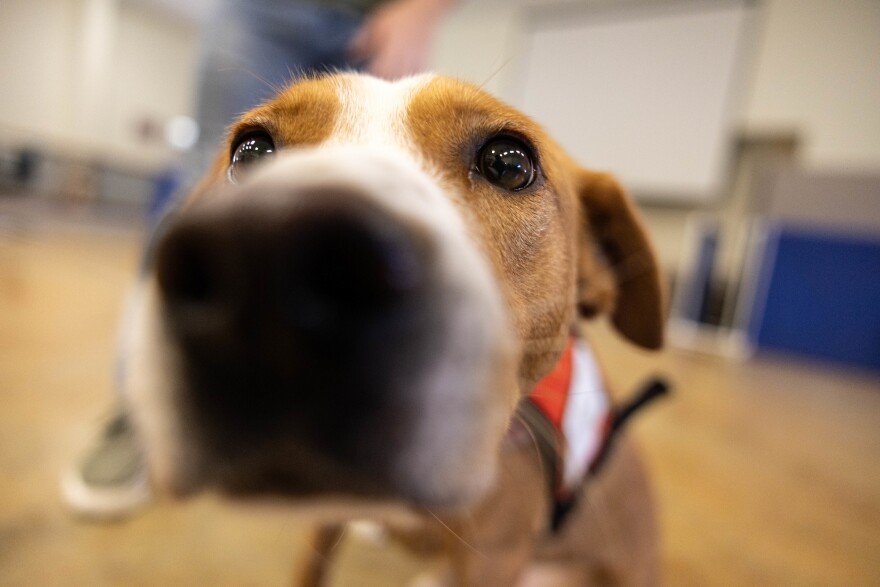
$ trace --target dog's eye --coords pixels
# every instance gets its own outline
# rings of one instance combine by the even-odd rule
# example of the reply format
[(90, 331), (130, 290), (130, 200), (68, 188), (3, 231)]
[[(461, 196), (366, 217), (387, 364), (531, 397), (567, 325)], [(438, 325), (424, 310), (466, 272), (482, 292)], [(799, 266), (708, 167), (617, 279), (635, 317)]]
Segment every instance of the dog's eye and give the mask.
[(239, 142), (233, 152), (229, 169), (229, 178), (234, 181), (238, 179), (241, 173), (261, 158), (271, 155), (275, 150), (275, 146), (270, 136), (265, 133), (255, 133), (247, 136)]
[(529, 149), (521, 142), (512, 138), (502, 137), (490, 141), (480, 151), (478, 159), (479, 169), (482, 175), (490, 182), (506, 190), (515, 191), (523, 189), (532, 183), (534, 176), (534, 166)]

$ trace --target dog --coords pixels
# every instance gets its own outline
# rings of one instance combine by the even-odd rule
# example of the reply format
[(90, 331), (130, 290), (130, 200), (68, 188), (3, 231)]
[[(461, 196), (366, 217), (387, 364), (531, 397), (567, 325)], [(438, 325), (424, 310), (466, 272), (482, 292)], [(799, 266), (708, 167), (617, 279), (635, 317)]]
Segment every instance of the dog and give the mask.
[[(619, 333), (637, 345), (653, 349), (662, 346), (664, 294), (655, 256), (633, 204), (613, 176), (580, 168), (534, 121), (472, 85), (430, 74), (388, 82), (364, 75), (339, 73), (301, 80), (236, 121), (209, 174), (166, 220), (135, 304), (124, 387), (127, 408), (146, 449), (156, 489), (181, 498), (208, 489), (241, 500), (281, 499), (318, 521), (314, 545), (296, 585), (320, 585), (345, 519), (368, 518), (388, 522), (392, 533), (414, 548), (444, 548), (450, 564), (438, 575), (439, 584), (490, 587), (523, 584), (569, 585), (657, 583), (657, 540), (648, 484), (634, 447), (624, 438), (599, 474), (590, 474), (606, 448), (609, 400), (588, 342), (577, 331), (578, 318), (607, 314)], [(568, 404), (584, 404), (589, 422), (563, 424), (569, 429), (584, 428), (586, 440), (571, 441), (550, 425), (555, 408), (534, 389), (568, 388), (572, 376), (583, 380)]]

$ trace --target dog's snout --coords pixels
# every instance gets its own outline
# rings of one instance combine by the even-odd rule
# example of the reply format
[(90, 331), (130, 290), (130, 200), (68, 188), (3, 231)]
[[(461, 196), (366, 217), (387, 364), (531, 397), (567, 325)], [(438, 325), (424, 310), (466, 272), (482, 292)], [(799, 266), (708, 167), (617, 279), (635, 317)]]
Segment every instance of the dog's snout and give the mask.
[(307, 341), (334, 338), (344, 329), (357, 328), (359, 322), (382, 319), (424, 285), (430, 248), (418, 232), (386, 213), (364, 204), (337, 202), (329, 205), (297, 206), (288, 211), (274, 214), (250, 210), (231, 212), (220, 217), (194, 215), (172, 227), (158, 247), (157, 275), (161, 293), (175, 329), (183, 335), (220, 334), (227, 339), (232, 329), (251, 330), (261, 322), (268, 321)]
[[(494, 392), (514, 389), (510, 366), (516, 353), (491, 268), (455, 204), (446, 197), (441, 187), (400, 152), (330, 146), (319, 149), (282, 153), (238, 182), (207, 187), (170, 218), (156, 246), (144, 284), (143, 327), (149, 342), (142, 365), (159, 360), (169, 375), (161, 381), (160, 399), (173, 408), (184, 450), (177, 455), (163, 440), (161, 426), (147, 431), (167, 453), (168, 479), (183, 488), (215, 487), (238, 495), (268, 493), (289, 495), (346, 494), (372, 498), (402, 497), (417, 503), (447, 504), (472, 498), (491, 476), (489, 457), (503, 428)], [(452, 422), (443, 430), (434, 425), (441, 420)]]
[[(377, 204), (351, 196), (305, 193), (289, 203), (272, 208), (257, 206), (242, 198), (233, 205), (193, 209), (170, 226), (158, 246), (155, 260), (159, 299), (166, 330), (182, 361), (180, 401), (198, 416), (199, 427), (191, 432), (224, 459), (253, 464), (253, 455), (268, 449), (270, 456), (258, 459), (265, 475), (296, 478), (302, 491), (312, 486), (289, 456), (306, 450), (310, 459), (326, 459), (358, 479), (392, 474), (392, 462), (383, 456), (390, 446), (401, 448), (412, 414), (397, 401), (402, 395), (401, 381), (417, 382), (445, 333), (446, 309), (437, 240), (417, 222), (405, 220)], [(219, 481), (227, 489), (247, 480), (235, 471)], [(374, 463), (382, 472), (363, 473), (363, 463)], [(254, 474), (266, 490), (276, 482)], [(270, 450), (263, 445), (268, 437), (278, 444)]]

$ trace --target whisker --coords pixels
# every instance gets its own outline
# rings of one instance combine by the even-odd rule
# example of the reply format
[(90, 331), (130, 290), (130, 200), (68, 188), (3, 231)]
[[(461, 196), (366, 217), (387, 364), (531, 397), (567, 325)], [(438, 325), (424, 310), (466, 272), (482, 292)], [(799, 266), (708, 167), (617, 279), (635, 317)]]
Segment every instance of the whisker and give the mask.
[(479, 88), (484, 89), (487, 84), (491, 81), (504, 69), (509, 65), (514, 58), (512, 55), (503, 61), (500, 66), (495, 69), (487, 78), (478, 85)]
[(274, 93), (278, 93), (282, 91), (283, 87), (272, 82), (252, 71), (246, 68), (240, 67), (232, 67), (230, 68), (223, 68), (219, 71), (236, 71), (244, 73), (252, 77), (264, 85)]
[(426, 511), (449, 532), (454, 536), (472, 552), (477, 555), (488, 561), (488, 557), (466, 541), (435, 514), (431, 509), (426, 506), (423, 506)]
[(544, 465), (544, 461), (541, 454), (539, 444), (537, 439), (533, 432), (526, 422), (518, 412), (514, 412), (514, 417), (521, 423), (531, 439), (540, 468), (542, 476), (546, 476), (547, 472)]
[(328, 555), (334, 552), (341, 543), (343, 539), (348, 531), (348, 526), (346, 523), (339, 532), (336, 540), (328, 550), (326, 553)]

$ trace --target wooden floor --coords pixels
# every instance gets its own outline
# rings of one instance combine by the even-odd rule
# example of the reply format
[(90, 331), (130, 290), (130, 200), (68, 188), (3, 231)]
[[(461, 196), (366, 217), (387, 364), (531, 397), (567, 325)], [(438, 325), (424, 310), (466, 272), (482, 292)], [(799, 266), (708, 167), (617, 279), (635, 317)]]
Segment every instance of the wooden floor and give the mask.
[[(600, 352), (619, 388), (630, 389), (654, 370), (665, 372), (678, 384), (674, 398), (652, 409), (633, 425), (654, 477), (663, 523), (665, 585), (880, 585), (880, 382), (877, 378), (796, 362), (766, 359), (745, 364), (668, 351), (654, 357), (633, 351), (604, 329), (596, 329)], [(271, 513), (234, 510), (209, 497), (183, 505), (159, 503), (129, 521), (108, 525), (88, 524), (67, 514), (57, 493), (59, 472), (77, 456), (110, 406), (114, 329), (124, 293), (136, 265), (140, 239), (132, 232), (26, 228), (0, 216), (0, 585), (286, 585), (302, 540), (302, 527), (293, 519)], [(418, 570), (418, 563), (393, 548), (347, 540), (335, 581), (337, 585), (401, 585)]]

